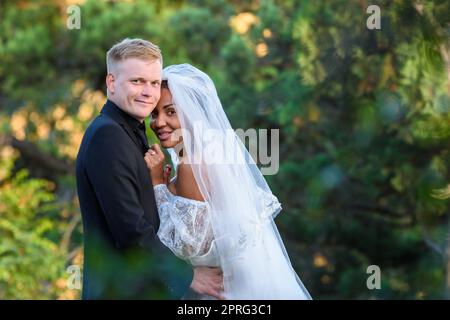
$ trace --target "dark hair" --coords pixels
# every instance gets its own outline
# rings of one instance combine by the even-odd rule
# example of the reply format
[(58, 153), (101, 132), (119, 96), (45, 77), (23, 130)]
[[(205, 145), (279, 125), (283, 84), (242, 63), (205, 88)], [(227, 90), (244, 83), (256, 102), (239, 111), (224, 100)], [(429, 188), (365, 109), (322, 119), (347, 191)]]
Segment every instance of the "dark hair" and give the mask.
[(161, 89), (166, 88), (164, 89), (169, 89), (168, 84), (168, 80), (162, 80), (161, 85)]

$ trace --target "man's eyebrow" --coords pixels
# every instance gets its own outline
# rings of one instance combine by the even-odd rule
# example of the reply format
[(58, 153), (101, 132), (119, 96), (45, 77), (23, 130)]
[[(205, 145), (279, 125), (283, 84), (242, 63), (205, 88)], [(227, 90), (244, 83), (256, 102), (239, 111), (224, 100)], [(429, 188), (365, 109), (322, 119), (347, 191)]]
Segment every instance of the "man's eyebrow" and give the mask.
[(133, 76), (129, 77), (132, 79), (136, 79), (143, 80), (151, 82), (156, 82), (160, 83), (162, 81), (159, 79), (151, 79), (144, 77), (146, 76), (141, 76), (135, 75), (137, 76)]

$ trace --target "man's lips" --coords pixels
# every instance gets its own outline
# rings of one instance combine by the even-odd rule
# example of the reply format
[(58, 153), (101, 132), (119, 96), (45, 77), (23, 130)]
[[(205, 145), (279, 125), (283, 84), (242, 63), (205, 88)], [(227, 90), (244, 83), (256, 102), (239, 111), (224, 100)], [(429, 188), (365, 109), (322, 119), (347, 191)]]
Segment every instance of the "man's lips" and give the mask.
[(153, 102), (148, 102), (140, 100), (135, 99), (135, 101), (141, 103), (149, 105), (153, 104), (151, 103)]

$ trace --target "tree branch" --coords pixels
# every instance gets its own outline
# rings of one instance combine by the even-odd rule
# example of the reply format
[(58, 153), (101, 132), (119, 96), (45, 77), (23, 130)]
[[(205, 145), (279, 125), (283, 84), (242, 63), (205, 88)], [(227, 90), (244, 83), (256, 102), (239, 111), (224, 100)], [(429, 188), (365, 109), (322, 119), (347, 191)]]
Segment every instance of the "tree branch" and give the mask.
[[(411, 216), (406, 216), (399, 213), (396, 213), (385, 208), (367, 206), (357, 205), (349, 205), (342, 208), (348, 211), (351, 215), (360, 217), (367, 218), (383, 223), (388, 224), (394, 227), (404, 228), (411, 227), (414, 222)], [(373, 214), (375, 213), (388, 213), (394, 216), (388, 216), (380, 214)], [(372, 214), (365, 214), (370, 211)]]
[(444, 259), (445, 255), (443, 248), (433, 241), (431, 239), (425, 229), (422, 226), (422, 236), (424, 241), (427, 246)]
[(69, 247), (70, 240), (73, 232), (80, 221), (81, 219), (81, 215), (79, 214), (75, 214), (72, 218), (64, 234), (60, 243), (60, 250), (64, 252), (68, 251)]
[(68, 163), (65, 161), (52, 156), (47, 154), (43, 152), (31, 142), (19, 140), (12, 136), (0, 136), (0, 146), (9, 145), (16, 149), (20, 151), (23, 156), (30, 159), (35, 163), (48, 171), (53, 172), (59, 174), (74, 174), (75, 170), (73, 163)]

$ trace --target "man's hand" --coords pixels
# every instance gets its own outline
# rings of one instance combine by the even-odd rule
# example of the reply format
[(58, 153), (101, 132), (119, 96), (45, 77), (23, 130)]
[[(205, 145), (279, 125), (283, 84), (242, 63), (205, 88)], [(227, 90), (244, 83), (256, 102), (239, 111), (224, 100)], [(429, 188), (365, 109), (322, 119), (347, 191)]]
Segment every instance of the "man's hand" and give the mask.
[(190, 287), (196, 292), (200, 294), (206, 294), (216, 298), (220, 300), (224, 300), (226, 298), (222, 295), (224, 290), (223, 283), (223, 276), (221, 268), (216, 268), (200, 266), (194, 268), (194, 276)]

